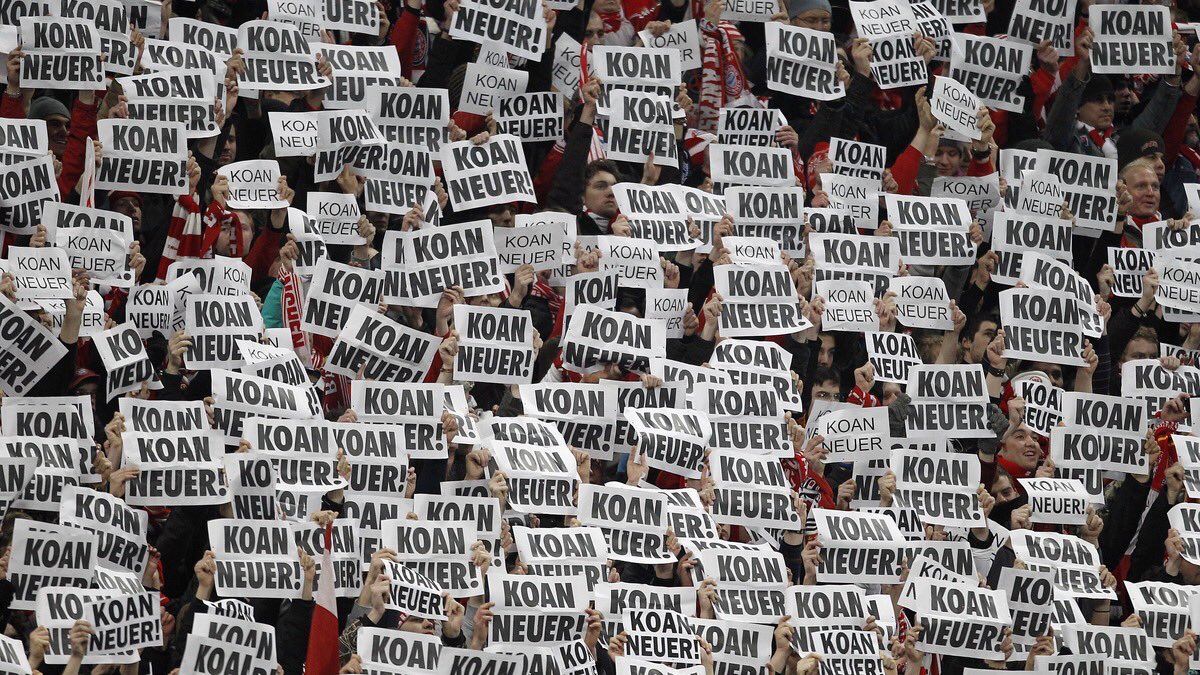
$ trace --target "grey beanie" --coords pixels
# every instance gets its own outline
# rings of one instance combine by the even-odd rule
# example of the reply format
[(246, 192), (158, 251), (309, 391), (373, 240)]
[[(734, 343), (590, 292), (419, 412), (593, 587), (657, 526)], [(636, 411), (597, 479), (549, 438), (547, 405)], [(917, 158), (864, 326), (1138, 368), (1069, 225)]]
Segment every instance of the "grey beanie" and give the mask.
[(789, 0), (788, 7), (788, 14), (789, 18), (794, 18), (805, 12), (813, 10), (824, 10), (832, 15), (832, 8), (829, 0)]
[(27, 116), (30, 119), (34, 119), (47, 120), (50, 116), (59, 115), (69, 119), (71, 116), (67, 107), (61, 102), (54, 98), (48, 96), (44, 96), (36, 99), (31, 102)]

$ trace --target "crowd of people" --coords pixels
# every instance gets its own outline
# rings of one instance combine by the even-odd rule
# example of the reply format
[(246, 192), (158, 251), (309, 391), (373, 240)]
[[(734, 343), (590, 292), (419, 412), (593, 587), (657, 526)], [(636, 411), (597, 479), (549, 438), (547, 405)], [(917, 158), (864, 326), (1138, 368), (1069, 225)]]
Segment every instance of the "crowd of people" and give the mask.
[[(1200, 127), (1196, 6), (1174, 0), (1160, 42), (1173, 67), (1153, 74), (1096, 72), (1101, 3), (923, 2), (936, 19), (883, 39), (906, 44), (925, 79), (899, 87), (880, 82), (881, 34), (865, 29), (863, 5), (886, 13), (908, 1), (783, 0), (764, 9), (744, 0), (491, 1), (53, 0), (6, 4), (7, 83), (0, 118), (43, 128), (56, 185), (33, 205), (1, 179), (5, 261), (0, 339), (5, 469), (37, 459), (7, 490), (0, 591), (6, 637), (0, 671), (15, 673), (440, 673), (463, 672), (752, 674), (1055, 672), (1188, 674), (1198, 669), (1200, 532), (1186, 529), (1200, 450), (1187, 442), (1198, 415), (1200, 335)], [(187, 135), (186, 187), (104, 190), (109, 122), (161, 123), (119, 79), (167, 71), (149, 55), (172, 44), (216, 57), (210, 128)], [(128, 11), (135, 65), (92, 88), (30, 86), (32, 34), (19, 26), (47, 13), (95, 18), (104, 38), (103, 9)], [(212, 25), (220, 36), (256, 21), (301, 26), (315, 7), (306, 53), (326, 87), (264, 86), (248, 44), (229, 51), (183, 42), (174, 25)], [(281, 147), (281, 120), (312, 120), (326, 111), (365, 110), (388, 147), (433, 169), (382, 177), (352, 147), (335, 149), (339, 171)], [(976, 101), (969, 129), (947, 120), (942, 80), (959, 72), (963, 38), (992, 38), (1024, 53), (1003, 109)], [(487, 241), (480, 276), (444, 273), (434, 295), (417, 297), (405, 275), (454, 266), (477, 248), (414, 259), (430, 229), (483, 234), (497, 242), (518, 229), (556, 227), (549, 263)], [(518, 139), (520, 189), (464, 209), (448, 147), (494, 147)], [(300, 577), (234, 583), (235, 536), (212, 542), (215, 532), (282, 522), (296, 539), (284, 545)], [(807, 97), (779, 84), (780, 35), (832, 41), (837, 96)], [(377, 427), (420, 429), (384, 392), (437, 392), (436, 438), (375, 454), (342, 446), (342, 433)], [(329, 104), (342, 74), (322, 46), (382, 48), (400, 68), (366, 77), (362, 102)], [(670, 152), (628, 160), (622, 87), (661, 105)], [(666, 97), (659, 82), (605, 81), (604, 53), (663, 54), (694, 50)], [(100, 533), (91, 568), (33, 583), (34, 552), (67, 530)], [(130, 226), (115, 275), (78, 252), (64, 209), (96, 228), (105, 213)], [(150, 592), (157, 602), (154, 645), (102, 625), (93, 601)], [(501, 119), (501, 97), (556, 91), (557, 138), (520, 139), (520, 120)], [(369, 92), (412, 89), (450, 105), (446, 114), (380, 119)], [(748, 191), (798, 199), (804, 213), (765, 224), (739, 217), (733, 196)], [(894, 204), (942, 203), (970, 187), (967, 223), (903, 223)], [(715, 159), (727, 149), (786, 155), (785, 182), (763, 172), (737, 181)], [(230, 456), (269, 457), (277, 472), (262, 513), (238, 501), (251, 487)], [(472, 538), (443, 560), (404, 534), (428, 522)], [(1067, 297), (1073, 314), (1021, 323), (1008, 309), (1022, 296)], [(315, 207), (338, 198), (358, 208), (347, 234), (314, 236)], [(481, 25), (531, 26), (540, 60), (470, 32)], [(177, 473), (183, 483), (218, 466), (217, 492), (171, 498), (146, 476)], [(882, 272), (822, 247), (834, 239), (863, 252), (881, 240), (904, 241)], [(932, 262), (905, 231), (960, 238), (969, 258)], [(782, 273), (784, 288), (725, 297), (734, 269)], [(631, 210), (635, 195), (695, 195), (718, 210)], [(1115, 172), (1083, 185), (1041, 164), (1073, 155)], [(267, 159), (267, 197), (249, 200), (229, 165)], [(54, 247), (72, 251), (64, 294), (43, 294), (55, 272), (29, 264)], [(1007, 35), (1022, 12), (1068, 28), (1035, 44)], [(914, 372), (945, 374), (965, 384), (934, 411)], [(327, 447), (277, 447), (273, 430), (331, 429)], [(478, 111), (480, 66), (525, 83), (517, 93), (495, 84), (489, 110)], [(601, 546), (598, 554), (538, 555), (535, 541), (572, 542), (570, 531)], [(475, 507), (479, 528), (448, 529), (430, 513), (457, 503)], [(603, 523), (610, 500), (665, 505), (669, 516), (624, 511), (627, 524)], [(153, 427), (145, 412), (198, 409), (198, 427)], [(731, 109), (776, 111), (758, 135), (730, 127)], [(929, 288), (941, 322), (920, 322), (903, 288)], [(1090, 402), (1134, 410), (1135, 428), (1086, 416)], [(834, 296), (866, 281), (871, 293), (854, 322)], [(135, 525), (80, 514), (91, 490)], [(554, 392), (603, 396), (600, 409), (548, 406)], [(147, 326), (141, 292), (165, 294), (166, 325)], [(362, 11), (368, 31), (322, 22), (334, 6)], [(273, 385), (298, 401), (240, 400), (233, 390)], [(914, 347), (898, 376), (883, 340), (893, 332)], [(252, 318), (223, 310), (205, 327), (198, 297), (252, 309)], [(256, 627), (274, 636), (268, 650), (213, 627)], [(216, 457), (186, 456), (178, 439), (191, 432), (210, 440)], [(1054, 213), (1022, 211), (1044, 176)], [(522, 326), (513, 336), (466, 325), (488, 315)], [(371, 182), (412, 187), (380, 211)], [(1043, 584), (1050, 594), (1023, 606), (1014, 579)], [(142, 445), (158, 435), (176, 454), (156, 466)], [(151, 365), (140, 372), (104, 341), (134, 330), (123, 352)], [(848, 166), (838, 158), (848, 142), (882, 159)], [(1079, 338), (1074, 349), (1028, 339), (1041, 329)], [(1038, 230), (1042, 248), (1008, 238), (1018, 220)], [(654, 240), (647, 220), (667, 221), (686, 242)], [(1080, 186), (1102, 197), (1099, 212), (1067, 203)], [(502, 590), (526, 577), (541, 592), (533, 603)], [(430, 347), (421, 358), (380, 338), (387, 332)], [(921, 481), (907, 461), (962, 469)], [(866, 207), (848, 196), (843, 178), (871, 184)], [(997, 607), (938, 603), (953, 589)], [(31, 155), (6, 132), (9, 170)], [(350, 558), (348, 574), (320, 575), (335, 554)], [(795, 307), (790, 315), (746, 312), (756, 302)], [(621, 242), (653, 251), (650, 261), (622, 257)], [(410, 142), (432, 119), (440, 125), (426, 146)], [(434, 590), (434, 611), (419, 610), (416, 589)], [(361, 272), (366, 292), (329, 281)], [(47, 427), (21, 425), (21, 410), (43, 415)], [(931, 507), (940, 492), (959, 498), (954, 509)], [(597, 295), (574, 281), (615, 280)], [(888, 564), (847, 560), (892, 550)], [(587, 331), (606, 321), (617, 327), (607, 340)], [(784, 494), (776, 513), (753, 500)], [(741, 424), (774, 435), (720, 433)], [(114, 537), (136, 552), (121, 565)], [(56, 463), (56, 440), (70, 447), (66, 464)], [(1102, 447), (1082, 463), (1072, 447)], [(224, 642), (229, 662), (205, 661)], [(548, 592), (564, 578), (570, 602)], [(488, 344), (510, 357), (482, 359)], [(767, 347), (740, 361), (737, 348)], [(814, 612), (805, 599), (834, 599)]]

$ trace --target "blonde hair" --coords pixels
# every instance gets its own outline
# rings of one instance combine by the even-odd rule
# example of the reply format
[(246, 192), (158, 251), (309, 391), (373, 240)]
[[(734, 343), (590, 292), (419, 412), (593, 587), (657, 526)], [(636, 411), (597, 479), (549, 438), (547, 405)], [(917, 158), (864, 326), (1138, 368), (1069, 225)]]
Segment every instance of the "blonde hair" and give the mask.
[(1129, 172), (1140, 169), (1149, 171), (1157, 175), (1157, 170), (1155, 161), (1147, 157), (1139, 157), (1123, 167), (1120, 172), (1120, 176), (1123, 180)]

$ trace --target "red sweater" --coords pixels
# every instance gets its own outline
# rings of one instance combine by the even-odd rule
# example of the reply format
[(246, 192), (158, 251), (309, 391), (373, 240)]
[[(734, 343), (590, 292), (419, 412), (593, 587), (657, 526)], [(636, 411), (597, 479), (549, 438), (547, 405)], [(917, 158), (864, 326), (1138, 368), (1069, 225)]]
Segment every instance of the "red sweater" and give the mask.
[(102, 98), (98, 95), (91, 105), (84, 104), (77, 99), (73, 106), (69, 136), (62, 159), (63, 168), (58, 180), (60, 194), (65, 197), (71, 193), (83, 173), (88, 139), (97, 139), (97, 121), (98, 111)]
[(24, 119), (27, 115), (22, 98), (14, 98), (5, 94), (0, 99), (0, 118), (15, 119)]
[[(913, 195), (917, 187), (917, 177), (924, 158), (924, 154), (910, 143), (890, 168), (892, 175), (899, 187), (898, 194), (903, 195)], [(996, 171), (990, 159), (984, 162), (970, 161), (965, 175), (973, 177), (986, 176)]]
[(411, 80), (412, 76), (413, 51), (417, 32), (421, 18), (420, 13), (405, 7), (401, 12), (389, 35), (390, 42), (396, 47), (401, 65), (401, 75), (405, 78)]

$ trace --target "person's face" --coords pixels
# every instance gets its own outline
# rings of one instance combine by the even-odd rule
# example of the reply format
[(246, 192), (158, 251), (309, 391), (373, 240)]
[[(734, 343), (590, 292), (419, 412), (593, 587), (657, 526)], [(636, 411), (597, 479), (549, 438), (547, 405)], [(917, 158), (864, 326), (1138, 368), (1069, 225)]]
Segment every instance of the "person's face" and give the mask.
[(371, 223), (377, 232), (382, 232), (388, 229), (389, 221), (389, 214), (377, 211), (368, 211), (366, 214)]
[(435, 631), (435, 627), (432, 620), (419, 617), (409, 616), (399, 627), (399, 631), (418, 633), (428, 635), (433, 635)]
[(921, 335), (916, 341), (918, 354), (925, 363), (935, 363), (938, 357), (943, 340), (943, 335), (938, 333)]
[(1159, 354), (1158, 345), (1154, 342), (1144, 338), (1135, 338), (1127, 343), (1126, 347), (1121, 356), (1120, 363), (1123, 364), (1128, 361), (1140, 360), (1145, 359), (1158, 358)]
[(1123, 116), (1128, 114), (1139, 102), (1139, 98), (1134, 90), (1128, 86), (1115, 90), (1115, 96), (1114, 105), (1116, 113)]
[(1013, 431), (1008, 434), (1001, 447), (1000, 455), (1025, 470), (1031, 472), (1035, 470), (1041, 457), (1041, 448), (1036, 438), (1029, 428), (1022, 423)]
[(1154, 163), (1154, 171), (1156, 176), (1161, 184), (1164, 175), (1166, 170), (1163, 153), (1157, 152), (1152, 155), (1147, 157)]
[(1115, 102), (1113, 94), (1105, 94), (1096, 99), (1083, 103), (1080, 107), (1078, 113), (1078, 120), (1101, 131), (1112, 127), (1115, 110)]
[(838, 382), (834, 380), (827, 380), (823, 382), (815, 383), (812, 388), (812, 399), (814, 402), (819, 401), (838, 401), (840, 397), (840, 386)]
[(214, 250), (218, 255), (227, 256), (235, 255), (234, 248), (237, 244), (237, 228), (241, 228), (241, 249), (235, 253), (239, 256), (243, 256), (253, 237), (253, 221), (246, 212), (236, 212), (236, 220), (223, 225), (214, 246)]
[[(584, 35), (585, 39), (591, 44), (601, 43), (605, 35), (604, 24), (599, 15), (594, 11), (590, 14)], [(602, 3), (598, 2), (597, 7)]]
[(231, 126), (226, 142), (217, 159), (219, 165), (224, 165), (233, 162), (237, 152), (237, 136), (236, 127)]
[(991, 490), (991, 494), (998, 504), (1004, 504), (1017, 498), (1018, 494), (1012, 483), (1011, 479), (1007, 476), (999, 476), (993, 483)]
[(605, 380), (618, 380), (623, 378), (627, 372), (617, 362), (604, 362), (599, 364), (601, 368), (593, 372), (583, 374), (582, 381), (586, 383), (596, 383)]
[(75, 395), (84, 395), (91, 398), (93, 409), (95, 409), (99, 390), (99, 383), (94, 380), (87, 380), (75, 388)]
[(129, 197), (125, 197), (115, 201), (111, 206), (112, 210), (128, 217), (132, 220), (134, 234), (137, 235), (140, 231), (142, 212), (140, 204), (136, 199)]
[(46, 121), (49, 146), (55, 157), (61, 161), (64, 153), (69, 136), (70, 124), (70, 118), (60, 115), (51, 115)]
[(995, 339), (998, 328), (997, 323), (990, 321), (982, 321), (974, 335), (970, 337), (969, 342), (965, 345), (964, 352), (964, 362), (972, 364), (977, 363), (981, 363), (987, 348), (990, 343)]
[(836, 342), (833, 336), (825, 334), (820, 334), (820, 346), (818, 356), (818, 366), (823, 367), (832, 367), (835, 354), (835, 348)]
[(1193, 114), (1189, 119), (1185, 133), (1185, 144), (1190, 148), (1195, 149), (1200, 148), (1200, 123)]
[(473, 306), (488, 307), (498, 307), (501, 302), (500, 295), (495, 293), (472, 297), (467, 299), (468, 304)]
[(959, 148), (952, 146), (940, 145), (937, 150), (935, 155), (937, 175), (943, 177), (954, 176), (958, 174), (960, 170), (962, 161), (962, 154)]
[(488, 213), (494, 227), (499, 227), (510, 228), (514, 227), (514, 211), (510, 208), (501, 208)]
[(1035, 364), (1035, 368), (1047, 374), (1052, 385), (1059, 388), (1063, 388), (1064, 384), (1064, 376), (1062, 367), (1056, 364), (1043, 362)]
[(813, 9), (801, 13), (796, 16), (791, 18), (791, 25), (812, 30), (829, 32), (832, 26), (831, 15), (828, 11), (821, 9)]
[(606, 171), (598, 171), (590, 180), (585, 188), (584, 199), (584, 205), (591, 211), (602, 217), (611, 218), (617, 216), (617, 207), (612, 187), (616, 182), (616, 176)]
[(1139, 218), (1152, 218), (1158, 212), (1161, 194), (1159, 179), (1151, 169), (1137, 168), (1127, 174), (1125, 179), (1127, 188), (1133, 202), (1128, 211), (1130, 215)]

